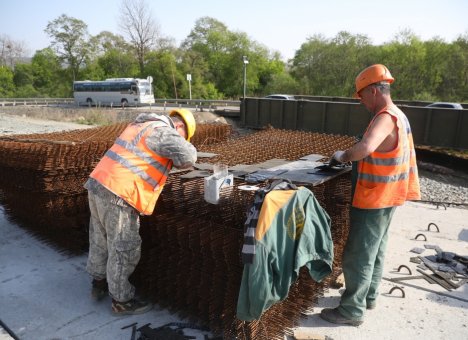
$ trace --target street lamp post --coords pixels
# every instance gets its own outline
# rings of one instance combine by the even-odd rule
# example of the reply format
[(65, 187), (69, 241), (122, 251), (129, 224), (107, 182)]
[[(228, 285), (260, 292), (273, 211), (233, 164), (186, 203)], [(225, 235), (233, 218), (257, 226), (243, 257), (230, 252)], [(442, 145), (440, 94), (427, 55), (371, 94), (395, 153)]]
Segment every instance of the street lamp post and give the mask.
[(244, 71), (243, 84), (243, 99), (245, 99), (246, 95), (246, 71), (247, 65), (249, 62), (247, 58), (247, 56), (243, 56)]

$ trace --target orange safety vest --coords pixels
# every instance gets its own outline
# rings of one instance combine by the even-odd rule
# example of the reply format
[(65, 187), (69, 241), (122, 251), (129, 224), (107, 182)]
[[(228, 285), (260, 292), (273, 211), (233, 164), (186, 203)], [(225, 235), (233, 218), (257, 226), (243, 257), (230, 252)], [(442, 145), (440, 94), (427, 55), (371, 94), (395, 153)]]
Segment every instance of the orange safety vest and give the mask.
[(133, 123), (126, 128), (103, 157), (89, 176), (93, 178), (110, 191), (124, 200), (144, 215), (151, 215), (172, 167), (172, 160), (160, 156), (147, 147), (145, 142), (146, 138), (160, 122), (151, 121), (143, 123)]
[(370, 126), (378, 115), (384, 113), (388, 113), (397, 119), (396, 123), (398, 128), (398, 144), (396, 148), (389, 152), (373, 152), (365, 158), (358, 162), (358, 170), (356, 187), (352, 203), (353, 207), (364, 209), (376, 209), (403, 205), (406, 200), (420, 200), (420, 191), (416, 158), (411, 130), (407, 118), (399, 108), (394, 105), (385, 108), (376, 114), (369, 125)]

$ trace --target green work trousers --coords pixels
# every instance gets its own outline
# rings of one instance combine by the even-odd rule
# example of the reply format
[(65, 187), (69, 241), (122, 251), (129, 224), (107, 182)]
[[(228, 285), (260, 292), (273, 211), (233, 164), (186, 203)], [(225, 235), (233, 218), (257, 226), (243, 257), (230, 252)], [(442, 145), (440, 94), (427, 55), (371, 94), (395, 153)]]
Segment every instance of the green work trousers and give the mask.
[(378, 209), (361, 209), (352, 207), (350, 213), (350, 229), (348, 238), (343, 255), (343, 270), (346, 289), (342, 296), (338, 310), (344, 317), (355, 320), (362, 320), (366, 309), (367, 305), (374, 304), (378, 294), (378, 287), (382, 277), (385, 253), (388, 237), (388, 230), (395, 208), (393, 207)]

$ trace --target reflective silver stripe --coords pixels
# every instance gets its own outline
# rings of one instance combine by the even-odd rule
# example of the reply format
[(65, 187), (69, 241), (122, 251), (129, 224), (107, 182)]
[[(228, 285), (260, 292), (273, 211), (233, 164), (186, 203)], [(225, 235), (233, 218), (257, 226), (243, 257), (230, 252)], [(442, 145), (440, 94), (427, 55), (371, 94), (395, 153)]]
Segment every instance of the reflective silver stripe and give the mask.
[(148, 129), (153, 128), (160, 126), (161, 122), (166, 122), (163, 120), (155, 121), (151, 123), (146, 126), (135, 136), (131, 142), (127, 142), (119, 138), (118, 137), (115, 143), (121, 146), (141, 159), (151, 167), (160, 172), (166, 176), (168, 176), (170, 170), (164, 165), (158, 161), (153, 158), (152, 155), (141, 149), (137, 147), (138, 144)]
[(396, 175), (387, 176), (383, 176), (364, 173), (359, 173), (358, 175), (358, 179), (360, 180), (364, 180), (377, 183), (386, 183), (395, 182), (403, 180), (406, 180), (409, 176), (409, 172), (405, 172), (405, 173), (396, 174)]
[(151, 167), (152, 167), (165, 175), (169, 174), (168, 168), (158, 161), (154, 159), (151, 155), (146, 152), (142, 150), (132, 143), (129, 143), (119, 138), (116, 139), (115, 144), (119, 145), (140, 158), (141, 159)]
[(154, 188), (158, 187), (158, 182), (156, 181), (151, 177), (144, 171), (140, 169), (140, 168), (133, 165), (127, 160), (122, 157), (113, 151), (112, 150), (108, 150), (105, 155), (107, 157), (117, 162), (138, 176), (144, 181), (146, 182)]
[(375, 165), (391, 166), (396, 165), (400, 165), (405, 163), (409, 160), (410, 156), (406, 154), (401, 157), (389, 158), (379, 158), (368, 156), (364, 159), (364, 162), (369, 163)]
[(409, 122), (406, 116), (407, 115), (404, 115), (402, 120), (404, 123), (404, 125), (407, 135), (411, 134), (411, 130)]
[(138, 144), (145, 133), (149, 128), (153, 128), (158, 124), (152, 123), (150, 124), (149, 124), (136, 135), (133, 140), (131, 144), (135, 146)]

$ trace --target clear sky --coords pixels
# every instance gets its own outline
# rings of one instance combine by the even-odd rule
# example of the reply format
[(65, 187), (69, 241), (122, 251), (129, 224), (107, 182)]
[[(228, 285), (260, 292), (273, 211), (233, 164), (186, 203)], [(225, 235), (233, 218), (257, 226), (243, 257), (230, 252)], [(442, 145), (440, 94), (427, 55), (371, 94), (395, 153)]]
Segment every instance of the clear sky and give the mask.
[[(287, 1), (271, 0), (238, 0), (234, 1), (220, 0), (146, 0), (163, 35), (174, 38), (179, 45), (188, 35), (198, 19), (206, 15), (222, 22), (232, 31), (244, 32), (252, 39), (275, 51), (279, 51), (285, 60), (293, 57), (295, 52), (307, 38), (315, 34), (321, 34), (328, 38), (332, 38), (340, 31), (344, 30), (354, 34), (363, 34), (368, 36), (374, 44), (381, 44), (392, 40), (397, 33), (404, 29), (411, 29), (421, 40), (428, 40), (437, 36), (448, 42), (452, 41), (462, 34), (468, 34), (468, 0), (389, 0), (385, 1), (357, 0), (291, 0)], [(0, 0), (0, 37), (5, 35), (13, 40), (22, 42), (32, 55), (37, 50), (47, 47), (50, 43), (50, 38), (43, 32), (48, 23), (63, 14), (79, 19), (86, 23), (90, 34), (95, 35), (105, 30), (120, 34), (118, 27), (120, 0)]]

